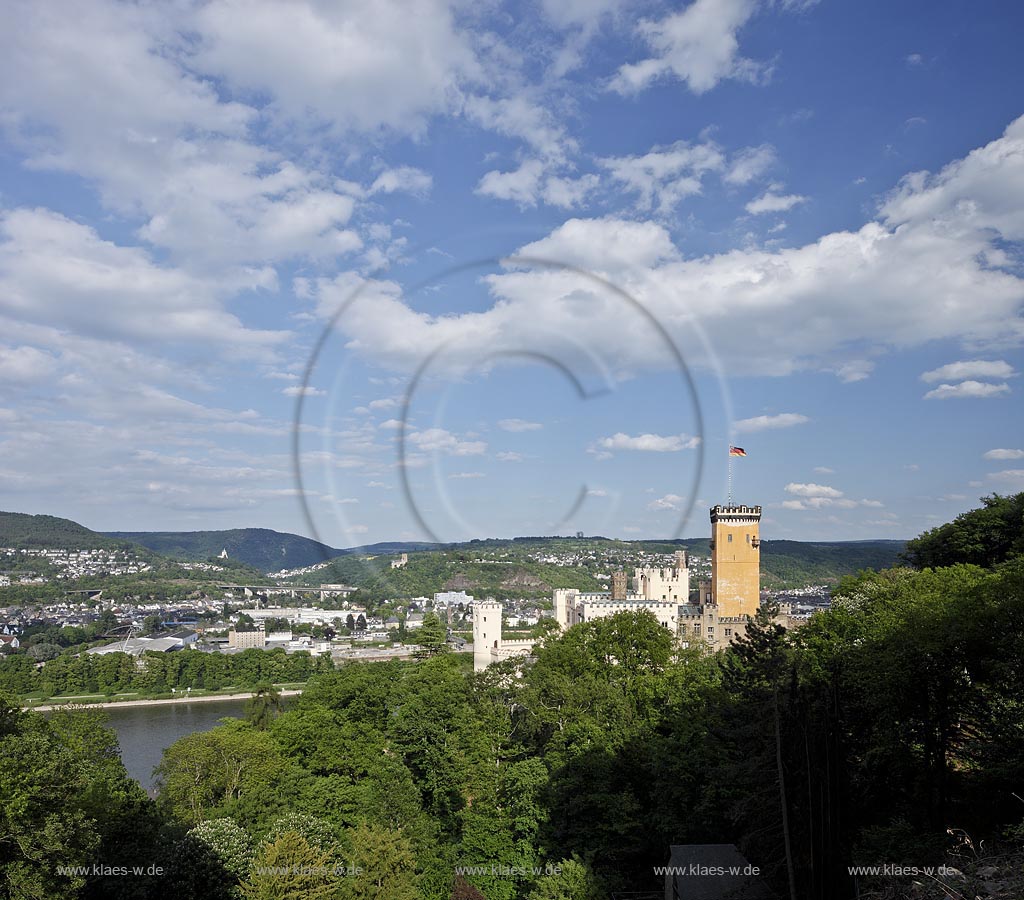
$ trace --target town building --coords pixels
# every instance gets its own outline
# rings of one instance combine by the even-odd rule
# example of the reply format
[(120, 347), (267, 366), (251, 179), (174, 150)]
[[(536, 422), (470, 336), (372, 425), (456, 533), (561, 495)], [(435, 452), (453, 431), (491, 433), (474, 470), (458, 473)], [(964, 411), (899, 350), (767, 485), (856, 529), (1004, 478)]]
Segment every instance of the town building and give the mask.
[(433, 595), (434, 604), (436, 608), (448, 608), (457, 607), (460, 603), (467, 607), (472, 605), (474, 598), (462, 590), (451, 590), (447, 591), (437, 592)]
[(253, 629), (239, 629), (233, 628), (229, 630), (228, 639), (228, 646), (235, 649), (264, 648), (266, 644), (266, 634), (264, 624), (260, 623)]
[(86, 652), (92, 655), (104, 655), (112, 653), (125, 653), (137, 657), (146, 652), (171, 652), (189, 647), (196, 643), (199, 635), (194, 630), (182, 628), (172, 632), (166, 632), (145, 636), (129, 636), (108, 644), (90, 648)]

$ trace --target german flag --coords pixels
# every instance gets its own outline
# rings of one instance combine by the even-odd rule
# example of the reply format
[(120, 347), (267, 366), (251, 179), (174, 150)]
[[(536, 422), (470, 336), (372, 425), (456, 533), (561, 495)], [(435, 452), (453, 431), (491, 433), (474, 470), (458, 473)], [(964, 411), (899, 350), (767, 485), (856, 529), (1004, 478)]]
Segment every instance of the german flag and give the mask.
[(743, 448), (734, 446), (729, 446), (729, 457), (744, 457), (747, 455), (745, 450)]

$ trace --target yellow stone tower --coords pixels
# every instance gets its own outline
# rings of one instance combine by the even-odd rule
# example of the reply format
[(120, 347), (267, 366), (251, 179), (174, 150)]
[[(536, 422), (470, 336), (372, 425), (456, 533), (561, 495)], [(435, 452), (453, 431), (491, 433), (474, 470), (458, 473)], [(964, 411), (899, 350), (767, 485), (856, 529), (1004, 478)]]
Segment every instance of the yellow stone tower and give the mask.
[(759, 564), (760, 550), (759, 525), (761, 514), (761, 506), (731, 505), (717, 505), (710, 510), (712, 528), (711, 547), (711, 600), (717, 605), (719, 617), (754, 616), (759, 608)]

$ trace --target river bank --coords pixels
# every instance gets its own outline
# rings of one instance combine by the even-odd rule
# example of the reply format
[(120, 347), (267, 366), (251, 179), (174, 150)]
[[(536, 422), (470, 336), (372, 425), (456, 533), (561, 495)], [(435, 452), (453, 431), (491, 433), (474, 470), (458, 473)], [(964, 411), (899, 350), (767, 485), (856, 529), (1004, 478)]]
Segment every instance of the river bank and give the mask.
[[(93, 702), (79, 698), (69, 698), (65, 701), (33, 706), (22, 706), (24, 710), (47, 712), (71, 706), (108, 709), (150, 706), (159, 706), (190, 703), (249, 700), (256, 692), (251, 690), (246, 692), (222, 694), (182, 695), (169, 698), (152, 699), (140, 698)], [(302, 694), (302, 689), (280, 689), (279, 693), (282, 698)]]

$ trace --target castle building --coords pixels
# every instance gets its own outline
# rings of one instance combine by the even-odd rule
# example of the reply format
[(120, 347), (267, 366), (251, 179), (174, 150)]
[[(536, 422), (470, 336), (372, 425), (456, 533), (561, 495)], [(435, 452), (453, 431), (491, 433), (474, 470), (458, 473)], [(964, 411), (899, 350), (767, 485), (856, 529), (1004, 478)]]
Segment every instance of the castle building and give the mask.
[[(749, 618), (756, 614), (760, 604), (760, 506), (718, 505), (710, 509), (712, 568), (710, 581), (699, 584), (697, 597), (691, 599), (687, 552), (678, 550), (672, 566), (636, 568), (630, 585), (626, 572), (612, 572), (611, 591), (590, 592), (573, 589), (556, 589), (553, 594), (554, 616), (562, 631), (586, 621), (607, 617), (625, 611), (647, 610), (685, 646), (698, 641), (717, 651), (745, 633)], [(501, 604), (493, 600), (478, 604), (474, 611), (474, 669), (479, 672), (493, 662), (530, 652), (534, 641), (503, 641), (501, 637)]]

